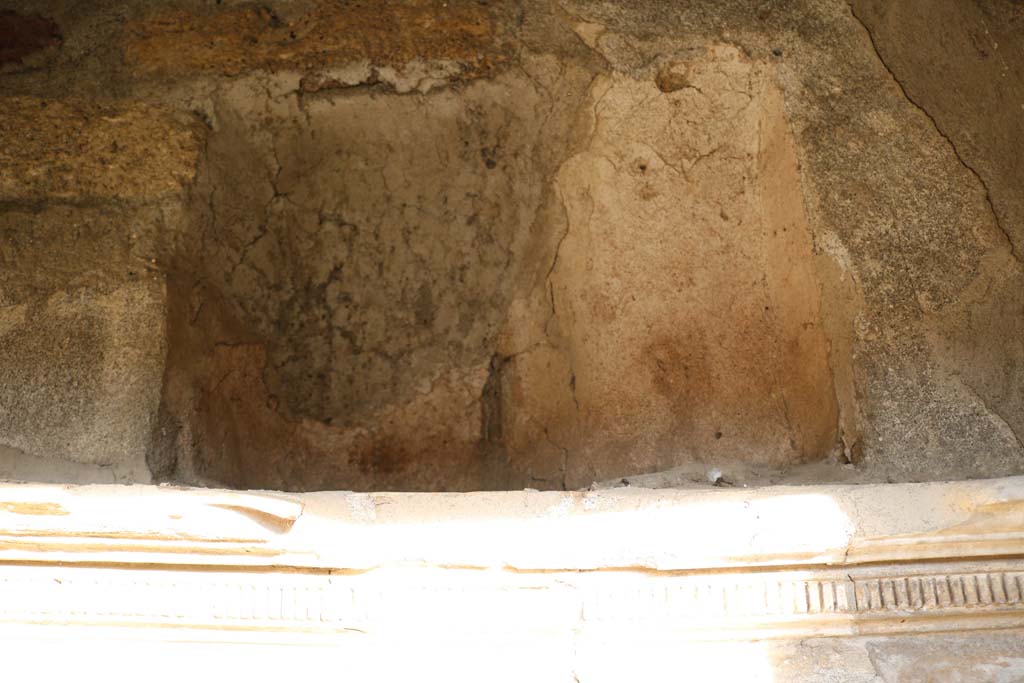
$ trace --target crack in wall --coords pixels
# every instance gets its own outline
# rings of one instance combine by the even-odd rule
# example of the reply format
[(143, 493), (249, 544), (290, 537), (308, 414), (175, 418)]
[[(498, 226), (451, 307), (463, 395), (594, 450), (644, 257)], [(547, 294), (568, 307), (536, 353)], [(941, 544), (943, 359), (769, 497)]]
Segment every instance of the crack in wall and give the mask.
[(962, 383), (968, 391), (979, 400), (984, 408), (1001, 423), (1005, 426), (1016, 442), (1022, 453), (1024, 453), (1024, 441), (1002, 414), (998, 411), (985, 399), (983, 395), (972, 386), (966, 382)]
[(846, 2), (851, 15), (864, 31), (867, 36), (873, 51), (879, 62), (889, 75), (905, 99), (928, 119), (937, 133), (948, 145), (959, 163), (976, 179), (983, 191), (986, 204), (993, 218), (996, 227), (1006, 241), (1009, 254), (1019, 265), (1024, 266), (1024, 256), (1017, 251), (1015, 244), (1009, 232), (1002, 223), (994, 203), (987, 183), (978, 171), (964, 159), (955, 143), (942, 129), (934, 117), (919, 103), (910, 95), (905, 86), (889, 66), (882, 55), (876, 42), (874, 35), (857, 13), (852, 3)]

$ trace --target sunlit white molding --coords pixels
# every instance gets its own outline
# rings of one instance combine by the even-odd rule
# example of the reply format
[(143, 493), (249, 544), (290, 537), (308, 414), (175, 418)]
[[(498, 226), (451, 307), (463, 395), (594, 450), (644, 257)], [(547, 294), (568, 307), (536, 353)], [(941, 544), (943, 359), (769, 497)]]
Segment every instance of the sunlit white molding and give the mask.
[(329, 645), (352, 641), (541, 639), (576, 643), (656, 636), (690, 642), (883, 634), (1024, 627), (1024, 478), (927, 484), (795, 487), (696, 491), (621, 489), (580, 493), (510, 492), (457, 494), (343, 493), (288, 494), (148, 487), (0, 485), (0, 630), (8, 634), (37, 634), (52, 628), (92, 629), (128, 638)]

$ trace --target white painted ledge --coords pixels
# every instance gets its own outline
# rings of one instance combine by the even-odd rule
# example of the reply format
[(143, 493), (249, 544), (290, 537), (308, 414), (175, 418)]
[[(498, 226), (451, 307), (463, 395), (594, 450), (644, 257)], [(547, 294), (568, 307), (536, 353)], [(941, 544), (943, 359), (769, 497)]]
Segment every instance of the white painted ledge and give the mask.
[(163, 487), (0, 485), (0, 634), (11, 640), (65, 637), (184, 643), (290, 644), (366, 653), (390, 644), (476, 644), (519, 643), (531, 652), (551, 651), (565, 657), (598, 656), (606, 643), (661, 643), (672, 650), (684, 645), (832, 637), (849, 638), (1024, 628), (1024, 477), (997, 480), (899, 485), (786, 487), (698, 491), (619, 489), (582, 493), (507, 492), (458, 494), (248, 493)]
[(408, 565), (530, 571), (615, 569), (676, 570), (716, 570), (781, 566), (802, 567), (933, 560), (937, 558), (981, 559), (1019, 554), (1024, 550), (1024, 477), (924, 484), (776, 487), (687, 491), (624, 488), (591, 492), (369, 493), (329, 492), (294, 494), (144, 486), (79, 486), (0, 484), (0, 561), (152, 563), (361, 570)]

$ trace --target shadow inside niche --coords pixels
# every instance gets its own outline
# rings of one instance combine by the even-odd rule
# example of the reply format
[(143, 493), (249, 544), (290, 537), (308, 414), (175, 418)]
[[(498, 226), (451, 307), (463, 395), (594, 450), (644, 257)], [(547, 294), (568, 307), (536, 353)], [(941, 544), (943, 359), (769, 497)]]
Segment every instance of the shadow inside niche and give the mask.
[[(839, 395), (829, 361), (830, 345), (821, 318), (821, 297), (792, 139), (772, 72), (729, 47), (717, 46), (677, 67), (710, 93), (698, 103), (694, 88), (663, 88), (657, 80), (553, 71), (568, 105), (560, 107), (523, 72), (415, 96), (379, 93), (308, 97), (301, 118), (273, 97), (239, 83), (216, 100), (192, 208), (193, 238), (177, 257), (169, 282), (169, 351), (157, 443), (148, 458), (157, 480), (290, 490), (374, 490), (579, 489), (605, 479), (661, 471), (687, 463), (738, 461), (777, 468), (821, 459), (839, 449)], [(747, 93), (741, 102), (722, 83), (723, 79)]]

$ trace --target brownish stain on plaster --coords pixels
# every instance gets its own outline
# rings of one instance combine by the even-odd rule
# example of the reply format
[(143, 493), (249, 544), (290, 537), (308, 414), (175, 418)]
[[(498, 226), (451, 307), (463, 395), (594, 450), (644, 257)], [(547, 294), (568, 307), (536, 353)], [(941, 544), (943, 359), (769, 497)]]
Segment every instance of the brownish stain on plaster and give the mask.
[(447, 485), (454, 489), (470, 489), (478, 476), (473, 421), (448, 422), (451, 400), (473, 405), (472, 389), (457, 381), (440, 381), (426, 395), (382, 414), (377, 421), (364, 427), (334, 427), (330, 424), (290, 415), (268, 390), (262, 378), (267, 356), (261, 344), (215, 346), (205, 384), (200, 383), (193, 407), (192, 435), (196, 449), (196, 465), (203, 476), (245, 487), (273, 487), (290, 490), (322, 490), (344, 486), (356, 489), (433, 489)]
[[(477, 402), (487, 371), (442, 377), (408, 403), (384, 409), (362, 425), (340, 426), (290, 414), (283, 402), (269, 390), (264, 380), (268, 356), (263, 342), (252, 338), (233, 318), (214, 289), (204, 290), (202, 305), (197, 307), (190, 294), (182, 298), (179, 282), (173, 279), (169, 293), (169, 335), (172, 341), (157, 440), (165, 449), (163, 457), (176, 458), (179, 453), (191, 454), (184, 462), (149, 461), (156, 474), (176, 471), (178, 476), (242, 488), (272, 488), (286, 490), (368, 489), (469, 490), (479, 479), (479, 427)], [(463, 407), (463, 419), (452, 419), (453, 405)]]

